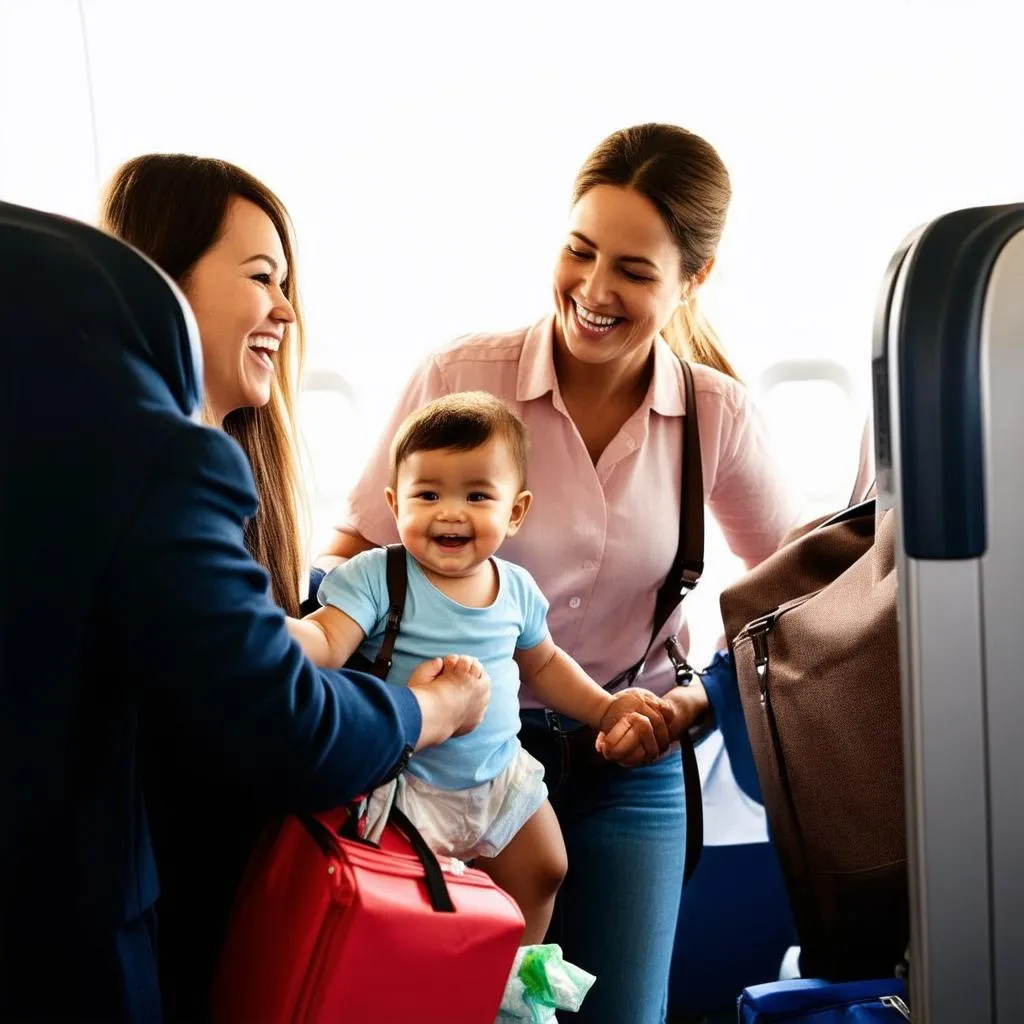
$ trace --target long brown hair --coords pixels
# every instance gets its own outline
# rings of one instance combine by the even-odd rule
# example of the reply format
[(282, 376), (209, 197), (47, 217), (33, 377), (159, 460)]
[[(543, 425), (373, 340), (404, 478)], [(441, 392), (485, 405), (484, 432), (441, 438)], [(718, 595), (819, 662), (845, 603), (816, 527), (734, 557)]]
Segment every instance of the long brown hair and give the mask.
[[(597, 146), (577, 175), (573, 195), (575, 204), (594, 186), (607, 185), (632, 188), (654, 204), (677, 246), (686, 278), (698, 275), (715, 255), (722, 234), (731, 197), (731, 184), (727, 169), (715, 149), (698, 135), (675, 125), (649, 123), (616, 131)], [(695, 295), (681, 305), (661, 334), (678, 355), (713, 367), (734, 378), (739, 379), (716, 334), (697, 307)]]
[(253, 472), (260, 508), (245, 527), (245, 542), (252, 555), (270, 574), (273, 599), (292, 616), (299, 613), (299, 584), (302, 562), (298, 517), (301, 495), (296, 453), (295, 394), (304, 356), (304, 336), (299, 303), (291, 223), (285, 207), (269, 188), (243, 169), (221, 160), (177, 154), (149, 154), (133, 158), (118, 169), (108, 185), (102, 201), (101, 226), (144, 252), (186, 290), (191, 269), (219, 238), (231, 199), (238, 197), (251, 201), (269, 217), (279, 235), (289, 270), (282, 290), (295, 311), (295, 322), (287, 327), (267, 406), (237, 409), (224, 418), (223, 429), (244, 448)]

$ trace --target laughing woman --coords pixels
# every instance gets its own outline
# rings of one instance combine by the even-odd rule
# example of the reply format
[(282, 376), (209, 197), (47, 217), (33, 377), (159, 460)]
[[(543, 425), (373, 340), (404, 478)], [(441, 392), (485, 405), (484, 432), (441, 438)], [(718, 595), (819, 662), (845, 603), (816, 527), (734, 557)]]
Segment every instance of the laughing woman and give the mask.
[[(298, 615), (301, 558), (297, 513), (298, 501), (294, 413), (296, 383), (304, 354), (290, 221), (281, 200), (251, 174), (225, 161), (182, 155), (153, 154), (134, 158), (115, 172), (104, 197), (100, 225), (145, 253), (181, 286), (195, 313), (203, 348), (206, 423), (231, 435), (246, 452), (254, 478), (260, 509), (247, 524), (245, 538), (250, 552), (269, 574), (272, 596), (286, 614)], [(161, 981), (169, 1020), (204, 1020), (210, 977), (233, 894), (262, 819), (249, 804), (243, 780), (231, 790), (211, 787), (210, 779), (223, 776), (199, 756), (184, 757), (185, 723), (175, 721), (168, 708), (150, 707), (142, 728), (145, 797), (161, 870), (161, 896), (158, 906)]]

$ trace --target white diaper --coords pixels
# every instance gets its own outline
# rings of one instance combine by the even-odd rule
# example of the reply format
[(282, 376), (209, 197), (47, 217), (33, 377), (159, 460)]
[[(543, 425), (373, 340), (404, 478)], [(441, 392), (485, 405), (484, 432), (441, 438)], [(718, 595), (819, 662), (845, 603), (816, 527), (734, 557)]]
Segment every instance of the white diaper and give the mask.
[(367, 811), (367, 837), (372, 839), (378, 835), (393, 801), (419, 830), (435, 854), (465, 861), (481, 856), (494, 857), (503, 849), (540, 807), (548, 794), (542, 765), (519, 745), (517, 740), (517, 753), (503, 771), (490, 781), (468, 789), (449, 790), (437, 788), (407, 771), (389, 785), (380, 787), (371, 794)]

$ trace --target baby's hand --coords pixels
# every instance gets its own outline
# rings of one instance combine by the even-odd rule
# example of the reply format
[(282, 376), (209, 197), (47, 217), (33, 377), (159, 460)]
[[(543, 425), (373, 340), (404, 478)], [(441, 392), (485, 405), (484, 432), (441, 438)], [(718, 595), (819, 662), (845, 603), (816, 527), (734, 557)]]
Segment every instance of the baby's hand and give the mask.
[[(635, 728), (640, 730), (640, 737), (649, 755), (649, 760), (653, 760), (667, 749), (671, 742), (669, 727), (673, 714), (672, 704), (644, 689), (633, 687), (614, 694), (603, 715), (599, 727), (600, 732), (611, 733), (618, 721), (629, 716)], [(641, 724), (640, 719), (647, 724)]]
[(605, 759), (619, 764), (624, 767), (633, 767), (640, 764), (652, 762), (658, 754), (651, 755), (647, 734), (650, 727), (649, 722), (639, 713), (632, 713), (619, 719), (609, 733), (600, 732), (596, 737), (595, 748)]
[(670, 703), (641, 688), (630, 688), (615, 695), (601, 721), (598, 749), (606, 758), (627, 766), (643, 763), (651, 763), (666, 751), (671, 742), (669, 728), (673, 715), (673, 709)]

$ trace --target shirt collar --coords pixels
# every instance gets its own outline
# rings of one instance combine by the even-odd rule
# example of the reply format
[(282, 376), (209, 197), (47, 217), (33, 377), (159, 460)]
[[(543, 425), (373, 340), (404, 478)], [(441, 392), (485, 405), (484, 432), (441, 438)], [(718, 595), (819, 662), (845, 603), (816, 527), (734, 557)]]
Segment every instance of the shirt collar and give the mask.
[(677, 356), (659, 334), (654, 344), (654, 370), (651, 405), (652, 410), (664, 416), (683, 416), (686, 412), (681, 368)]
[(531, 327), (527, 332), (522, 348), (518, 368), (516, 396), (517, 401), (528, 401), (539, 398), (546, 394), (558, 390), (553, 358), (554, 334), (554, 315), (552, 314)]
[[(557, 381), (554, 365), (554, 315), (552, 314), (531, 327), (527, 332), (521, 352), (518, 370), (516, 396), (517, 401), (529, 401), (557, 391)], [(654, 376), (649, 394), (652, 410), (664, 416), (681, 416), (686, 413), (678, 358), (659, 334), (654, 347)]]

